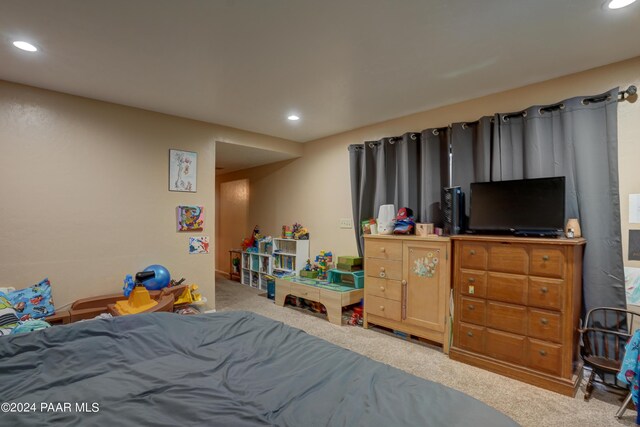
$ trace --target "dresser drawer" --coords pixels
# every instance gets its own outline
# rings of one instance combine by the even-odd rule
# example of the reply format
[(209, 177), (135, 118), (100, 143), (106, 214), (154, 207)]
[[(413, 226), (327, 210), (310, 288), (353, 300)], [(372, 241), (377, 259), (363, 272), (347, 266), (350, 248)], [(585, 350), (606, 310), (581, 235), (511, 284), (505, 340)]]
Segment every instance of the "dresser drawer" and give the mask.
[(484, 325), (485, 319), (486, 304), (484, 300), (466, 297), (461, 297), (460, 319), (462, 322), (471, 323), (479, 325)]
[(482, 271), (461, 270), (459, 278), (459, 288), (461, 293), (465, 295), (475, 296), (483, 299), (486, 295), (486, 272)]
[(371, 295), (366, 295), (365, 300), (365, 309), (367, 313), (396, 321), (401, 321), (401, 305), (399, 301), (396, 301)]
[(403, 248), (402, 241), (395, 241), (388, 239), (365, 239), (365, 258), (374, 258), (394, 260), (402, 260), (403, 252)]
[(525, 342), (526, 338), (524, 336), (516, 335), (509, 333), (487, 329), (485, 333), (485, 353), (490, 356), (500, 360), (517, 364), (524, 365), (526, 361)]
[(487, 282), (487, 298), (493, 300), (525, 305), (527, 302), (528, 276), (489, 272)]
[(535, 247), (531, 249), (530, 256), (530, 274), (532, 275), (549, 277), (562, 278), (564, 277), (565, 256), (563, 250), (558, 248), (540, 247)]
[(526, 307), (507, 304), (490, 301), (487, 303), (486, 326), (495, 329), (508, 332), (512, 332), (517, 334), (526, 335), (527, 327), (527, 314)]
[(562, 346), (560, 345), (540, 341), (533, 339), (529, 339), (528, 354), (528, 367), (535, 370), (555, 375), (561, 375), (562, 367)]
[(367, 276), (372, 277), (384, 278), (392, 280), (402, 280), (402, 261), (388, 260), (372, 258), (367, 258), (365, 261), (365, 272)]
[(487, 251), (484, 245), (469, 243), (461, 243), (460, 254), (460, 266), (463, 268), (479, 270), (485, 270), (487, 267)]
[(318, 302), (320, 299), (320, 289), (312, 287), (295, 283), (291, 283), (291, 293), (296, 296), (306, 299)]
[(365, 294), (390, 299), (390, 300), (401, 301), (402, 293), (402, 287), (400, 281), (377, 278), (371, 277), (367, 277), (365, 281)]
[(556, 310), (562, 310), (564, 281), (558, 280), (529, 277), (529, 284), (528, 297), (529, 305), (532, 306)]
[(484, 353), (484, 340), (485, 328), (469, 324), (460, 323), (458, 333), (458, 344), (460, 348), (479, 353)]
[(556, 342), (560, 343), (562, 335), (561, 326), (561, 315), (558, 313), (540, 310), (529, 308), (528, 319), (528, 336), (543, 340)]
[(521, 274), (527, 274), (529, 265), (529, 256), (526, 247), (522, 246), (507, 244), (496, 244), (489, 246), (489, 256), (488, 267), (491, 271)]

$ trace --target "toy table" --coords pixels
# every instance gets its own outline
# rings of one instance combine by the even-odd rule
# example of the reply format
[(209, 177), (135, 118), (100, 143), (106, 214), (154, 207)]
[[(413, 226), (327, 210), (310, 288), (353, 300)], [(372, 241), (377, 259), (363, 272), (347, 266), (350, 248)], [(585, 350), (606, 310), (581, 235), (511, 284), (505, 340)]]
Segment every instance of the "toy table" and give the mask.
[(292, 295), (312, 301), (318, 302), (324, 305), (326, 309), (329, 322), (338, 325), (342, 325), (342, 307), (348, 306), (359, 302), (364, 296), (364, 290), (333, 283), (321, 280), (298, 277), (276, 278), (276, 289), (275, 302), (277, 305), (284, 306), (287, 295)]

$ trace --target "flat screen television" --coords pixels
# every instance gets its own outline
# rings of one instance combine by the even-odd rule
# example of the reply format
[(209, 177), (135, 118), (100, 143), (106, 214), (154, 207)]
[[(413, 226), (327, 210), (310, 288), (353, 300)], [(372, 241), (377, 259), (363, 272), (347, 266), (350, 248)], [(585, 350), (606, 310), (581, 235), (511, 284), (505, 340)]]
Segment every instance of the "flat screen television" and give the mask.
[(468, 229), (472, 232), (485, 233), (494, 232), (511, 233), (527, 235), (553, 235), (564, 228), (565, 206), (565, 177), (545, 178), (478, 183), (472, 183), (470, 187), (470, 216)]

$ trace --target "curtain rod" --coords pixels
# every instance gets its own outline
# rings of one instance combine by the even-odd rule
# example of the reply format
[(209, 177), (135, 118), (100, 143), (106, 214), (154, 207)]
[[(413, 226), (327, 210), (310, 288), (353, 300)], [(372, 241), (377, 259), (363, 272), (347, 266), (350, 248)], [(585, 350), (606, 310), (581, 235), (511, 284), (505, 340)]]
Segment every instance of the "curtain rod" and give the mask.
[[(635, 85), (631, 85), (626, 89), (618, 92), (618, 103), (626, 100), (637, 93), (637, 88)], [(585, 98), (581, 101), (583, 105), (587, 105), (593, 103), (608, 101), (610, 99), (610, 95), (605, 95), (587, 98)], [(550, 112), (560, 109), (564, 109), (564, 103), (559, 103), (539, 108), (539, 113)], [(527, 113), (525, 110), (519, 112), (502, 115), (502, 120), (507, 122), (510, 118), (521, 117), (519, 116), (526, 117)]]

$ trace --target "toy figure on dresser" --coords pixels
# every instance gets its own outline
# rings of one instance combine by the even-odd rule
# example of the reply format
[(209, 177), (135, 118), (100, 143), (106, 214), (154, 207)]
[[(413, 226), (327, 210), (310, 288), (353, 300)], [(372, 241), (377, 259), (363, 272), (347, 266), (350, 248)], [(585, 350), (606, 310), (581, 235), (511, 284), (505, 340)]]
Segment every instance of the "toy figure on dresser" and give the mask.
[(399, 209), (396, 219), (393, 234), (397, 234), (404, 235), (414, 234), (415, 224), (413, 217), (413, 210), (407, 207)]
[(319, 255), (315, 257), (315, 262), (317, 266), (318, 270), (318, 274), (317, 279), (320, 280), (327, 280), (327, 271), (332, 268), (332, 262), (333, 260), (332, 253), (330, 252), (321, 251)]

